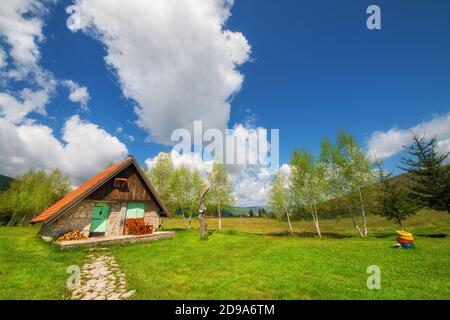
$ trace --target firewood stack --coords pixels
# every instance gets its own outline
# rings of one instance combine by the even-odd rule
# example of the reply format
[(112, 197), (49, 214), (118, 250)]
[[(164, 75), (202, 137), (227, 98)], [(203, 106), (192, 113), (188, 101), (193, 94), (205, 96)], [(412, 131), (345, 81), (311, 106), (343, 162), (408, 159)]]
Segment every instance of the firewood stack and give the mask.
[(78, 230), (74, 230), (67, 233), (57, 239), (58, 243), (60, 241), (66, 241), (81, 240), (86, 239), (86, 237), (83, 233)]

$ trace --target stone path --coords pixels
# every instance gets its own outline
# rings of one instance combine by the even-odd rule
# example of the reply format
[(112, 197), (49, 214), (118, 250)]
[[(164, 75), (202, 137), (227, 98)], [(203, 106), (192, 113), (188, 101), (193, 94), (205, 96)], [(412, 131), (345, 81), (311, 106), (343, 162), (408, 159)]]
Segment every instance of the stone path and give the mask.
[(120, 269), (113, 256), (104, 248), (101, 253), (90, 250), (86, 258), (86, 260), (81, 270), (80, 281), (80, 286), (73, 290), (71, 298), (73, 300), (122, 300), (127, 299), (134, 295), (135, 291), (127, 291), (126, 288), (125, 274)]

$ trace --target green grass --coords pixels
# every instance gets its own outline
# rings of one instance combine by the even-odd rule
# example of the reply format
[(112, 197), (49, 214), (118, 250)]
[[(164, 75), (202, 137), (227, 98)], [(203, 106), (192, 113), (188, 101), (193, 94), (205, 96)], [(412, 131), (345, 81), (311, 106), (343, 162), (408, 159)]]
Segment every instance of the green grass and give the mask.
[(83, 260), (85, 254), (84, 250), (78, 250), (63, 252), (53, 244), (46, 243), (40, 239), (37, 234), (39, 229), (36, 227), (0, 227), (0, 300), (9, 299), (62, 299), (66, 297), (65, 282), (68, 276), (65, 269), (72, 264), (79, 265)]
[[(450, 216), (446, 213), (424, 212), (407, 220), (408, 230), (417, 235), (415, 250), (399, 250), (390, 248), (395, 241), (395, 225), (381, 218), (371, 216), (369, 220), (370, 236), (364, 240), (356, 237), (351, 222), (347, 219), (322, 221), (322, 228), (327, 237), (320, 239), (310, 236), (314, 230), (312, 222), (299, 221), (294, 223), (296, 237), (283, 236), (286, 229), (286, 222), (267, 219), (251, 218), (233, 218), (223, 219), (224, 230), (215, 232), (216, 219), (207, 219), (211, 233), (207, 240), (200, 241), (197, 230), (186, 231), (180, 230), (183, 221), (176, 219), (166, 221), (165, 228), (178, 230), (175, 238), (156, 242), (115, 247), (111, 249), (121, 267), (126, 274), (129, 289), (137, 289), (136, 299), (450, 299), (450, 238), (430, 238), (425, 235), (448, 234), (450, 230)], [(77, 263), (83, 256), (83, 250), (61, 252), (53, 246), (42, 242), (35, 236), (37, 229), (0, 227), (0, 299), (11, 298), (19, 299), (26, 298), (52, 299), (64, 297), (65, 269), (69, 264)], [(378, 265), (381, 269), (382, 290), (374, 291), (368, 290), (366, 286), (367, 275), (366, 270), (369, 265)]]

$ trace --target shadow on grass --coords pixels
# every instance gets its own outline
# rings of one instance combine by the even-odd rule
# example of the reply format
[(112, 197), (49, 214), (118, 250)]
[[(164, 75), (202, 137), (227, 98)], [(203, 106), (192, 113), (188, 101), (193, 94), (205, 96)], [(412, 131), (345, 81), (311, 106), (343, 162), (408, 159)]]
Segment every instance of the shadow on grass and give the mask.
[[(292, 235), (291, 233), (287, 231), (282, 231), (284, 232), (276, 232), (264, 234), (258, 234), (259, 236), (280, 237), (285, 237), (304, 238), (318, 238), (318, 237), (317, 233), (311, 232), (294, 232)], [(323, 232), (322, 234), (322, 238), (342, 239), (349, 238), (353, 238), (353, 236), (349, 235), (330, 232)]]
[(441, 234), (437, 233), (439, 234), (419, 234), (415, 235), (418, 237), (429, 238), (446, 238), (449, 236), (446, 234)]

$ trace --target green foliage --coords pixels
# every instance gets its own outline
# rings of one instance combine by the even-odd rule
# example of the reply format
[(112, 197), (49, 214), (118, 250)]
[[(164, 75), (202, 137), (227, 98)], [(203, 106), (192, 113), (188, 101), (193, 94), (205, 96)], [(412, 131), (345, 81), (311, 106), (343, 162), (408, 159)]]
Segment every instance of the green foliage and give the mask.
[(226, 207), (233, 205), (235, 201), (233, 194), (233, 188), (229, 178), (227, 170), (226, 165), (214, 162), (212, 170), (210, 177), (211, 189), (207, 195), (207, 199), (208, 203), (214, 207), (218, 212)]
[(278, 219), (282, 219), (286, 214), (286, 216), (290, 215), (292, 210), (294, 206), (294, 201), (291, 189), (290, 180), (288, 175), (282, 171), (278, 171), (274, 176), (268, 194), (268, 205), (274, 210), (276, 215)]
[(304, 207), (314, 211), (316, 206), (327, 198), (327, 193), (329, 189), (329, 186), (327, 178), (327, 169), (324, 163), (320, 161), (316, 161), (313, 155), (308, 150), (295, 150), (291, 159), (291, 183), (296, 202), (299, 207)]
[(191, 174), (190, 178), (191, 180), (191, 187), (189, 190), (190, 207), (189, 207), (192, 213), (197, 213), (199, 210), (199, 201), (202, 193), (205, 189), (206, 188), (206, 184), (204, 179), (198, 170), (194, 170)]
[(0, 175), (0, 192), (5, 190), (9, 188), (11, 184), (14, 179), (11, 178), (6, 176)]
[(405, 147), (410, 157), (401, 159), (402, 167), (407, 173), (408, 177), (408, 187), (419, 205), (425, 206), (437, 210), (448, 210), (448, 199), (449, 195), (448, 188), (449, 181), (448, 170), (444, 165), (449, 153), (442, 154), (437, 151), (437, 138), (426, 139), (413, 134), (411, 145)]
[(28, 222), (47, 208), (70, 192), (71, 188), (70, 178), (56, 170), (49, 173), (43, 170), (32, 170), (14, 180), (9, 189), (0, 194), (0, 218), (3, 224), (14, 225), (22, 225)]
[(189, 208), (190, 203), (191, 205), (190, 192), (188, 192), (192, 189), (192, 185), (191, 174), (188, 168), (182, 165), (178, 168), (174, 169), (171, 175), (169, 182), (170, 193), (169, 196), (169, 202), (173, 208), (181, 209), (181, 210), (184, 215), (185, 210)]
[(446, 180), (445, 184), (444, 195), (445, 203), (445, 207), (448, 213), (450, 213), (450, 166), (447, 166), (447, 169), (445, 173)]
[(172, 159), (170, 154), (164, 153), (160, 153), (157, 158), (156, 162), (153, 168), (148, 171), (147, 174), (153, 186), (156, 190), (166, 206), (173, 212), (173, 205), (171, 202), (171, 183), (172, 177), (174, 170)]
[(329, 187), (329, 181), (327, 178), (327, 167), (323, 162), (315, 160), (314, 156), (308, 150), (295, 150), (292, 156), (291, 163), (291, 181), (292, 191), (294, 195), (295, 201), (298, 207), (302, 207), (311, 214), (315, 223), (318, 234), (321, 236), (319, 225), (318, 205), (327, 198)]
[[(353, 219), (353, 223), (360, 236), (364, 237), (368, 234), (366, 219), (367, 194), (364, 196), (364, 191), (372, 190), (368, 187), (375, 182), (375, 175), (372, 169), (371, 164), (361, 147), (357, 144), (356, 140), (353, 136), (342, 130), (337, 133), (336, 141), (333, 145), (328, 139), (323, 139), (321, 147), (321, 159), (327, 167), (331, 198), (337, 199), (346, 207)], [(361, 230), (356, 220), (354, 213), (355, 208), (360, 211), (364, 229)]]
[(379, 197), (378, 201), (379, 209), (379, 214), (389, 220), (392, 220), (396, 223), (403, 229), (404, 227), (403, 222), (408, 216), (415, 215), (419, 209), (411, 194), (410, 190), (405, 186), (394, 182), (391, 178), (391, 174), (385, 174), (382, 164), (380, 162), (378, 166), (379, 176)]
[(205, 182), (199, 171), (197, 170), (190, 171), (187, 167), (183, 165), (177, 168), (174, 167), (170, 154), (162, 153), (157, 158), (155, 166), (147, 173), (152, 184), (165, 204), (171, 211), (175, 213), (179, 210), (184, 215), (187, 211), (191, 215), (196, 212), (198, 212), (199, 201), (201, 194), (205, 188)]
[(262, 217), (268, 217), (267, 211), (263, 208), (259, 209), (258, 210), (258, 217), (264, 218)]

